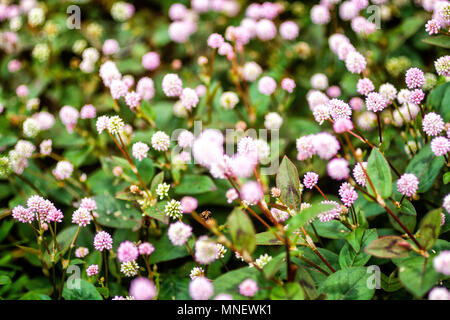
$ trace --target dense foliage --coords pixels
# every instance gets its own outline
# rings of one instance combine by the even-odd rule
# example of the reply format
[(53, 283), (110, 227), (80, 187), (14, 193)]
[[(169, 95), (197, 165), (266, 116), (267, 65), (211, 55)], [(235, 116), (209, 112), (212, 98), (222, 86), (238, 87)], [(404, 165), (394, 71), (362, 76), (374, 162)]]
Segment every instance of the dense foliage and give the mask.
[(450, 2), (445, 0), (344, 0), (258, 2), (235, 0), (150, 0), (130, 2), (110, 1), (2, 0), (0, 10), (0, 299), (308, 299), (450, 299), (450, 194), (449, 190), (450, 112)]

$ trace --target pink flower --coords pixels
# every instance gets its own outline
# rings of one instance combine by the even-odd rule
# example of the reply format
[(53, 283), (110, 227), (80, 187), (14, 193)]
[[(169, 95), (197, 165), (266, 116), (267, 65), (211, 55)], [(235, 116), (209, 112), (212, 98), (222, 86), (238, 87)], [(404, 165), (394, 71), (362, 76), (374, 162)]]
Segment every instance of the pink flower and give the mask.
[(431, 147), (432, 151), (435, 155), (436, 156), (441, 156), (447, 154), (450, 150), (450, 141), (448, 138), (441, 136), (437, 137), (435, 137), (431, 142)]
[(446, 250), (441, 252), (438, 256), (433, 259), (433, 265), (436, 271), (445, 275), (449, 276), (450, 274), (450, 250)]
[(441, 116), (440, 115), (433, 112), (429, 112), (431, 113), (426, 114), (422, 122), (423, 129), (427, 135), (431, 136), (435, 136), (439, 135), (442, 130), (444, 130), (445, 124)]
[(340, 90), (339, 86), (333, 85), (334, 86), (330, 86), (326, 91), (327, 95), (331, 97), (332, 98), (336, 98), (340, 96), (341, 94), (341, 88)]
[(351, 51), (353, 52), (349, 52), (345, 60), (346, 66), (347, 69), (352, 73), (358, 74), (362, 72), (366, 67), (367, 63), (365, 57), (358, 52), (356, 51)]
[(314, 136), (312, 135), (307, 135), (309, 136), (304, 136), (297, 139), (296, 142), (296, 146), (298, 153), (297, 158), (300, 162), (301, 161), (305, 160), (313, 156), (316, 152), (314, 148), (313, 141)]
[(450, 77), (450, 55), (446, 55), (441, 57), (435, 61), (435, 68), (437, 73), (445, 77)]
[(62, 123), (66, 126), (67, 132), (72, 133), (74, 128), (75, 128), (77, 121), (79, 117), (79, 113), (78, 110), (71, 106), (66, 105), (62, 107), (59, 113)]
[(134, 243), (130, 241), (123, 241), (119, 246), (117, 250), (117, 255), (118, 259), (120, 262), (124, 262), (135, 261), (138, 257), (139, 253), (138, 249)]
[(138, 82), (136, 88), (136, 92), (140, 95), (143, 100), (149, 100), (153, 98), (155, 94), (155, 92), (154, 83), (152, 79), (147, 77), (142, 77)]
[(27, 86), (23, 85), (19, 85), (16, 90), (16, 93), (18, 97), (26, 97), (28, 95), (29, 91)]
[(49, 222), (58, 222), (58, 223), (62, 222), (62, 221), (64, 217), (63, 213), (58, 209), (54, 207), (52, 207), (48, 213), (47, 216), (46, 221)]
[(239, 290), (240, 294), (249, 297), (253, 297), (256, 293), (258, 290), (258, 286), (256, 282), (254, 280), (250, 279), (245, 279), (239, 286)]
[(345, 206), (350, 207), (355, 202), (358, 197), (358, 195), (353, 186), (346, 182), (340, 186), (339, 193), (341, 200), (344, 204)]
[(107, 39), (104, 43), (102, 48), (103, 54), (107, 55), (111, 55), (117, 53), (119, 49), (119, 45), (116, 39)]
[(181, 93), (180, 98), (181, 103), (187, 110), (191, 110), (191, 109), (196, 107), (199, 102), (199, 99), (197, 94), (195, 90), (190, 88), (184, 88)]
[(86, 104), (88, 105), (83, 106), (80, 112), (81, 119), (91, 119), (96, 117), (96, 111), (95, 107), (91, 104)]
[(178, 136), (177, 141), (178, 141), (178, 145), (182, 148), (185, 148), (192, 147), (194, 140), (194, 136), (191, 132), (187, 130), (183, 130)]
[(180, 201), (180, 208), (183, 213), (190, 213), (197, 209), (198, 205), (198, 201), (196, 198), (188, 196), (184, 196)]
[(169, 226), (167, 234), (169, 239), (173, 245), (178, 246), (183, 246), (192, 234), (192, 227), (180, 221), (177, 222), (173, 223)]
[(84, 227), (89, 224), (92, 219), (92, 215), (91, 215), (90, 211), (84, 208), (79, 208), (73, 213), (72, 218), (72, 222), (79, 225), (80, 227)]
[(99, 251), (107, 250), (111, 250), (112, 248), (113, 240), (110, 234), (104, 231), (100, 231), (95, 235), (94, 240), (94, 248)]
[(89, 277), (92, 276), (93, 276), (99, 273), (99, 269), (98, 265), (94, 264), (87, 267), (86, 272)]
[(425, 26), (425, 29), (426, 31), (429, 35), (438, 34), (441, 26), (440, 27), (440, 22), (436, 19), (431, 19), (430, 21), (429, 19)]
[(12, 59), (14, 60), (9, 61), (8, 66), (8, 70), (12, 73), (16, 72), (21, 69), (22, 65), (20, 61), (16, 59)]
[(304, 175), (303, 179), (303, 183), (305, 186), (305, 187), (309, 189), (313, 189), (316, 184), (317, 184), (319, 176), (317, 173), (313, 172), (308, 172)]
[(409, 102), (414, 103), (412, 104), (420, 105), (425, 96), (425, 93), (420, 89), (416, 89), (412, 91), (411, 90), (409, 97)]
[(345, 132), (353, 129), (353, 124), (351, 120), (349, 119), (348, 119), (343, 118), (336, 120), (333, 126), (334, 131), (339, 134), (339, 133), (343, 133)]
[(224, 41), (223, 37), (219, 34), (216, 33), (212, 33), (208, 38), (207, 42), (209, 47), (213, 48), (214, 49), (218, 49), (224, 42)]
[(407, 70), (405, 77), (405, 81), (409, 89), (419, 88), (422, 87), (425, 82), (424, 72), (417, 68), (411, 68)]
[(208, 300), (214, 293), (214, 288), (210, 280), (202, 276), (200, 276), (195, 278), (190, 282), (189, 287), (189, 291), (190, 295), (193, 300)]
[(323, 24), (327, 24), (330, 20), (330, 13), (327, 7), (323, 5), (316, 5), (312, 7), (311, 12), (311, 19), (314, 24), (323, 25)]
[(246, 201), (247, 202), (252, 205), (254, 205), (258, 203), (261, 199), (263, 199), (264, 195), (260, 185), (257, 182), (253, 181), (248, 181), (242, 186), (241, 191), (240, 190), (242, 200)]
[(367, 78), (363, 78), (359, 80), (358, 79), (357, 88), (357, 92), (361, 94), (362, 95), (367, 95), (371, 92), (374, 91), (375, 88), (371, 80)]
[(182, 92), (183, 90), (182, 85), (182, 81), (178, 76), (177, 74), (167, 74), (163, 79), (162, 83), (162, 87), (164, 92), (168, 97), (172, 97), (179, 96)]
[(154, 285), (153, 281), (152, 281), (147, 278), (143, 277), (140, 277), (133, 279), (130, 285), (129, 294), (137, 300), (151, 300), (156, 296), (157, 292), (156, 286)]
[(366, 106), (369, 111), (378, 112), (384, 110), (387, 106), (387, 101), (384, 99), (382, 95), (376, 92), (372, 92), (367, 95), (365, 102), (366, 102)]
[(171, 5), (169, 9), (169, 15), (170, 19), (175, 20), (182, 20), (186, 15), (188, 11), (187, 10), (186, 6), (180, 3), (175, 3)]
[(71, 175), (73, 171), (73, 166), (70, 162), (66, 161), (59, 161), (56, 166), (54, 170), (52, 172), (56, 179), (59, 180), (63, 180), (68, 179)]
[(31, 223), (34, 219), (34, 215), (32, 210), (24, 208), (24, 207), (19, 205), (19, 206), (14, 207), (12, 210), (12, 217), (16, 220), (22, 223)]
[(284, 78), (281, 83), (282, 90), (283, 89), (287, 91), (287, 92), (292, 93), (296, 85), (294, 80), (289, 78)]
[(157, 52), (147, 52), (142, 58), (142, 65), (145, 69), (150, 70), (154, 70), (158, 68), (160, 64), (160, 58)]
[(227, 201), (228, 203), (232, 203), (234, 200), (238, 199), (239, 196), (237, 192), (234, 188), (231, 188), (227, 190), (226, 195)]
[(435, 287), (429, 292), (428, 296), (428, 300), (450, 300), (450, 292), (447, 288), (443, 287)]
[(117, 80), (113, 80), (110, 85), (110, 92), (113, 99), (119, 99), (120, 97), (124, 97), (128, 92), (128, 88), (124, 81), (123, 81), (119, 79), (115, 79)]
[(261, 78), (258, 83), (258, 90), (263, 94), (269, 96), (275, 91), (277, 85), (274, 79), (268, 76), (265, 76)]
[(279, 29), (281, 37), (284, 39), (291, 40), (293, 40), (298, 37), (299, 29), (296, 23), (292, 21), (286, 21), (281, 24)]
[(367, 169), (367, 162), (362, 162), (362, 168), (359, 162), (354, 167), (353, 171), (353, 175), (355, 178), (356, 182), (360, 185), (364, 187), (366, 186), (366, 176), (363, 170)]
[(409, 173), (404, 173), (397, 181), (397, 190), (403, 195), (410, 197), (414, 196), (418, 190), (419, 182), (418, 178), (413, 174)]
[(328, 162), (327, 167), (327, 172), (330, 177), (335, 180), (341, 180), (345, 179), (349, 177), (349, 173), (348, 162), (346, 159), (340, 158), (335, 158)]
[(322, 222), (329, 222), (339, 217), (342, 211), (342, 210), (338, 203), (334, 201), (329, 201), (325, 200), (320, 202), (322, 203), (320, 204), (327, 204), (334, 205), (334, 208), (330, 209), (330, 210), (323, 212), (318, 215), (319, 220)]
[(362, 110), (364, 105), (364, 101), (360, 98), (358, 97), (354, 97), (350, 99), (349, 104), (353, 110), (357, 111), (361, 111)]
[(147, 154), (149, 150), (150, 149), (148, 145), (142, 142), (135, 142), (132, 147), (132, 151), (133, 157), (134, 157), (140, 161), (147, 157)]
[(314, 151), (320, 158), (324, 160), (328, 160), (335, 156), (340, 149), (340, 145), (338, 141), (334, 136), (327, 132), (322, 132), (313, 136), (313, 141), (312, 139)]
[(345, 119), (349, 119), (352, 113), (352, 110), (348, 104), (343, 101), (339, 99), (333, 99), (329, 101), (327, 105), (329, 109), (330, 114), (335, 121), (336, 121), (343, 118)]
[(80, 204), (80, 208), (83, 208), (90, 211), (93, 211), (97, 209), (97, 205), (95, 200), (92, 198), (87, 198), (87, 197), (82, 199)]
[(151, 243), (147, 242), (143, 242), (138, 246), (139, 254), (142, 255), (149, 255), (153, 253), (155, 249), (153, 245)]
[(272, 39), (276, 37), (277, 31), (275, 24), (270, 20), (268, 19), (262, 19), (257, 22), (256, 27), (256, 34), (259, 39), (263, 41), (271, 40)]
[(141, 99), (141, 95), (140, 95), (134, 91), (130, 91), (132, 92), (127, 93), (125, 97), (125, 101), (126, 103), (130, 108), (132, 110), (140, 105)]

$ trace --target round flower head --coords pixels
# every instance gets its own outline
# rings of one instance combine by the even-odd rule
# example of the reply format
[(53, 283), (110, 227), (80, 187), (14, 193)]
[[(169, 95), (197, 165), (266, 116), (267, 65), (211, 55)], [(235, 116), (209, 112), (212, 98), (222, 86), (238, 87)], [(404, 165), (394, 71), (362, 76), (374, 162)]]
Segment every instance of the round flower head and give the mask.
[(366, 67), (367, 63), (365, 57), (358, 52), (357, 51), (353, 51), (349, 53), (348, 54), (345, 60), (346, 66), (347, 69), (352, 73), (358, 74), (362, 72)]
[(441, 75), (445, 77), (450, 77), (450, 55), (446, 55), (441, 57), (435, 61), (435, 68), (438, 75)]
[(167, 151), (170, 145), (170, 139), (168, 135), (162, 131), (157, 131), (157, 132), (153, 134), (151, 140), (152, 146), (155, 150), (160, 151)]
[(242, 186), (241, 191), (240, 190), (242, 200), (243, 200), (252, 205), (254, 205), (258, 203), (261, 199), (263, 199), (264, 195), (260, 185), (257, 182), (253, 181), (248, 181)]
[(56, 166), (56, 167), (52, 172), (55, 177), (57, 180), (61, 180), (68, 179), (71, 175), (73, 171), (73, 166), (70, 162), (66, 161), (59, 161)]
[(343, 133), (345, 132), (353, 129), (353, 124), (351, 120), (349, 119), (342, 118), (337, 120), (336, 121), (333, 125), (333, 128), (336, 133)]
[(367, 95), (371, 92), (374, 91), (375, 88), (371, 80), (367, 78), (363, 78), (359, 80), (358, 79), (357, 88), (357, 92), (361, 94), (362, 95)]
[(298, 153), (297, 158), (299, 161), (303, 161), (311, 157), (315, 154), (315, 151), (313, 143), (314, 136), (312, 135), (307, 135), (309, 136), (304, 136), (297, 139), (296, 140), (296, 146)]
[(239, 293), (242, 295), (249, 297), (253, 297), (256, 293), (258, 290), (258, 286), (256, 282), (254, 280), (250, 279), (245, 279), (239, 286)]
[(157, 52), (147, 52), (142, 58), (142, 65), (145, 69), (150, 70), (154, 70), (158, 68), (160, 64), (160, 58)]
[(228, 300), (233, 300), (233, 297), (231, 295), (224, 293), (222, 293), (215, 296), (214, 300), (223, 300), (221, 301)]
[(117, 256), (119, 261), (122, 262), (135, 261), (138, 257), (139, 253), (138, 249), (134, 243), (130, 241), (123, 241), (119, 246), (117, 250)]
[(341, 88), (340, 90), (339, 86), (333, 85), (334, 86), (330, 86), (326, 91), (327, 95), (331, 97), (332, 98), (336, 98), (340, 96), (341, 94)]
[(216, 260), (217, 256), (217, 250), (216, 245), (217, 244), (212, 241), (206, 236), (202, 236), (198, 238), (198, 239), (195, 243), (195, 259), (198, 263), (205, 264), (209, 264)]
[(21, 85), (16, 88), (16, 93), (18, 97), (25, 97), (27, 96), (29, 92), (28, 87), (24, 85)]
[(287, 91), (287, 92), (292, 93), (296, 85), (294, 80), (289, 78), (284, 78), (281, 83), (282, 90), (283, 89)]
[(54, 207), (52, 207), (48, 213), (46, 219), (47, 222), (58, 222), (58, 223), (62, 222), (62, 221), (64, 217), (63, 213), (58, 209)]
[(154, 83), (152, 79), (147, 77), (142, 77), (138, 82), (136, 88), (136, 92), (140, 95), (143, 100), (149, 100), (153, 98), (155, 94)]
[(450, 291), (447, 289), (443, 287), (435, 287), (429, 292), (428, 296), (428, 300), (450, 300)]
[(187, 9), (186, 6), (180, 3), (175, 3), (171, 5), (169, 9), (169, 16), (171, 20), (181, 20), (185, 17), (187, 13)]
[(315, 121), (322, 125), (324, 121), (330, 119), (330, 107), (327, 105), (329, 104), (321, 104), (314, 107), (313, 115), (315, 119)]
[(412, 91), (411, 91), (409, 95), (409, 102), (418, 105), (420, 105), (425, 96), (425, 94), (422, 89), (416, 89)]
[(132, 277), (137, 275), (139, 271), (139, 266), (136, 261), (127, 261), (129, 262), (125, 262), (121, 263), (120, 270), (126, 277)]
[(94, 248), (99, 251), (107, 250), (111, 250), (112, 248), (113, 240), (110, 234), (104, 231), (100, 231), (95, 235), (93, 245), (94, 243)]
[(191, 132), (187, 130), (183, 130), (178, 136), (177, 141), (178, 141), (178, 145), (182, 148), (187, 148), (192, 147), (194, 140), (194, 136)]
[(339, 99), (331, 99), (327, 104), (329, 111), (330, 114), (335, 121), (342, 118), (347, 119), (349, 119), (352, 113), (352, 110), (348, 104), (343, 101)]
[(128, 92), (128, 88), (125, 83), (125, 82), (119, 79), (112, 81), (110, 87), (110, 92), (113, 99), (119, 99), (122, 97), (126, 96), (127, 92)]
[(92, 265), (90, 265), (86, 270), (87, 275), (89, 276), (93, 276), (99, 273), (99, 269), (98, 265), (94, 264)]
[(181, 205), (180, 202), (174, 199), (173, 199), (167, 203), (164, 209), (164, 212), (165, 214), (173, 219), (177, 219), (182, 217)]
[(208, 38), (207, 42), (209, 47), (213, 48), (214, 49), (218, 49), (224, 42), (224, 41), (223, 37), (219, 34), (216, 33), (212, 33)]
[(180, 201), (180, 207), (182, 212), (185, 213), (190, 213), (197, 209), (198, 205), (198, 201), (196, 198), (188, 196), (184, 196)]
[(147, 154), (149, 150), (149, 146), (147, 144), (140, 142), (135, 142), (132, 147), (132, 151), (133, 157), (134, 157), (140, 161), (147, 157)]
[(188, 110), (192, 110), (191, 109), (196, 107), (199, 102), (199, 99), (197, 94), (195, 90), (190, 88), (184, 88), (180, 96), (180, 100), (182, 105)]
[(438, 256), (433, 259), (433, 265), (436, 271), (445, 275), (448, 276), (450, 275), (450, 250), (445, 250), (447, 251), (442, 251)]
[(149, 255), (153, 253), (155, 249), (153, 245), (151, 243), (147, 242), (143, 242), (138, 246), (139, 254), (142, 255)]
[(265, 115), (265, 119), (264, 124), (265, 128), (269, 130), (276, 130), (280, 128), (283, 122), (283, 120), (281, 116), (278, 113), (274, 112), (270, 112)]
[(309, 189), (313, 189), (316, 184), (317, 184), (319, 176), (317, 173), (313, 172), (308, 172), (304, 175), (303, 179), (303, 183), (305, 187)]
[(157, 291), (156, 287), (153, 282), (147, 278), (143, 277), (139, 277), (131, 281), (130, 285), (129, 294), (137, 300), (150, 300), (154, 299), (157, 293)]
[(312, 142), (313, 146), (314, 153), (316, 153), (320, 158), (324, 160), (328, 160), (332, 158), (339, 151), (340, 147), (338, 140), (334, 136), (327, 132), (322, 132), (313, 136)]
[(325, 90), (328, 86), (328, 80), (326, 75), (322, 73), (317, 73), (312, 76), (310, 81), (311, 83), (312, 88), (319, 90)]
[(192, 234), (192, 227), (180, 221), (177, 222), (173, 223), (169, 226), (168, 231), (168, 237), (172, 244), (176, 246), (183, 246)]
[(349, 173), (348, 162), (346, 159), (340, 158), (335, 158), (328, 162), (327, 167), (327, 172), (329, 176), (333, 179), (337, 180), (341, 180), (345, 179), (349, 177)]
[(107, 128), (110, 133), (113, 134), (117, 134), (123, 131), (124, 125), (124, 123), (122, 119), (118, 116), (113, 116), (109, 118), (108, 119)]
[(437, 137), (435, 137), (431, 142), (431, 149), (435, 156), (441, 156), (447, 154), (450, 150), (450, 141), (448, 138), (441, 136)]
[(119, 50), (119, 45), (116, 39), (107, 39), (104, 43), (102, 47), (102, 50), (103, 54), (107, 55), (111, 55), (117, 53)]
[(81, 119), (92, 119), (96, 117), (96, 110), (94, 106), (90, 104), (83, 106), (80, 112), (80, 115)]
[(238, 199), (239, 196), (237, 192), (234, 188), (231, 188), (227, 190), (226, 195), (227, 201), (228, 203), (232, 203), (234, 200)]
[(358, 195), (353, 186), (346, 182), (340, 186), (339, 193), (341, 200), (344, 204), (345, 206), (350, 207), (355, 202), (358, 197)]
[(291, 40), (293, 40), (297, 38), (299, 31), (299, 29), (296, 23), (292, 21), (286, 21), (281, 24), (279, 29), (281, 37), (284, 39)]
[(419, 181), (417, 177), (413, 174), (409, 173), (405, 173), (398, 179), (397, 184), (397, 190), (402, 194), (408, 197), (411, 197), (415, 195), (418, 189), (419, 183)]
[(311, 12), (311, 19), (314, 24), (323, 25), (323, 24), (327, 24), (330, 20), (330, 13), (327, 7), (323, 5), (316, 5), (312, 7)]
[(270, 20), (268, 19), (262, 19), (257, 22), (256, 27), (256, 34), (259, 39), (263, 41), (271, 40), (272, 39), (276, 37), (277, 31), (275, 24)]
[(180, 96), (183, 90), (182, 85), (182, 81), (178, 76), (177, 74), (167, 74), (163, 79), (162, 83), (162, 87), (165, 94), (165, 95), (169, 97), (173, 97)]
[(261, 78), (258, 83), (258, 90), (263, 94), (269, 96), (275, 91), (277, 85), (274, 79), (268, 76), (265, 76)]
[(379, 89), (379, 92), (386, 101), (390, 104), (397, 96), (397, 90), (393, 85), (389, 83), (384, 83), (386, 84), (382, 84)]
[(435, 136), (439, 135), (442, 130), (444, 130), (445, 124), (441, 116), (440, 115), (433, 112), (429, 112), (431, 113), (426, 114), (422, 122), (423, 129), (427, 135), (431, 136)]
[(22, 223), (31, 223), (34, 219), (35, 216), (32, 210), (24, 208), (24, 207), (19, 205), (19, 206), (14, 207), (12, 210), (12, 217), (16, 220)]
[(375, 92), (372, 92), (367, 95), (365, 102), (366, 102), (366, 106), (369, 111), (378, 112), (384, 110), (387, 106), (387, 102), (383, 96), (379, 93)]
[(447, 212), (448, 213), (450, 214), (450, 194), (447, 194), (443, 200), (443, 207)]
[(246, 62), (242, 70), (243, 75), (245, 80), (249, 82), (252, 82), (256, 80), (262, 72), (262, 68), (255, 62), (251, 61), (251, 62)]
[(239, 101), (239, 97), (238, 96), (235, 92), (229, 91), (227, 91), (222, 94), (219, 102), (222, 107), (226, 109), (232, 109), (237, 105)]
[(189, 287), (189, 293), (192, 299), (195, 300), (207, 300), (214, 295), (214, 287), (210, 280), (209, 281), (206, 277), (200, 276), (201, 277), (197, 277), (190, 282)]
[(141, 102), (141, 95), (135, 92), (136, 91), (130, 91), (132, 92), (128, 92), (125, 96), (125, 101), (128, 107), (132, 110), (139, 106)]
[(84, 208), (79, 208), (73, 213), (72, 218), (72, 222), (79, 225), (80, 226), (84, 227), (89, 224), (92, 219), (92, 215), (91, 215), (90, 211)]
[(274, 208), (273, 207), (270, 211), (272, 215), (276, 220), (276, 221), (280, 223), (286, 221), (290, 216), (290, 214), (288, 212), (284, 211)]
[(82, 258), (86, 257), (89, 253), (89, 249), (84, 247), (80, 247), (75, 250), (75, 256), (78, 258)]
[(338, 203), (334, 201), (331, 201), (325, 200), (320, 202), (322, 203), (320, 204), (327, 204), (334, 205), (334, 208), (319, 214), (318, 217), (321, 222), (329, 222), (339, 217), (342, 211), (342, 210)]
[(79, 113), (78, 110), (70, 106), (63, 106), (60, 111), (59, 114), (61, 120), (66, 127), (67, 131), (72, 134), (74, 128), (75, 128), (77, 121), (79, 117)]
[(409, 89), (419, 88), (422, 87), (425, 82), (425, 77), (423, 71), (417, 68), (411, 68), (407, 70), (405, 77), (405, 81)]
[(103, 131), (108, 129), (109, 117), (107, 116), (101, 116), (97, 118), (96, 125), (97, 130), (100, 135)]

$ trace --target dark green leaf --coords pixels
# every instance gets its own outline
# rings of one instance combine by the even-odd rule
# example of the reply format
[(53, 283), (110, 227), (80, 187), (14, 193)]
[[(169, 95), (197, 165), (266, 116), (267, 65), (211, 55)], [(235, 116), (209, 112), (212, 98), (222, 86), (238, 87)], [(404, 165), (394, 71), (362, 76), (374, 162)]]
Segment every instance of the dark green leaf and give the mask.
[(276, 178), (276, 183), (277, 187), (281, 190), (281, 198), (287, 206), (297, 211), (300, 211), (301, 198), (299, 177), (297, 169), (293, 163), (285, 155), (278, 170)]
[(382, 258), (396, 258), (407, 257), (410, 251), (408, 242), (402, 238), (397, 236), (386, 236), (378, 239), (372, 242), (366, 247), (365, 252), (371, 255)]
[(182, 179), (181, 183), (175, 188), (175, 193), (183, 195), (194, 195), (214, 191), (216, 190), (216, 186), (210, 177), (206, 176), (196, 175), (185, 175)]
[[(384, 199), (388, 198), (392, 192), (392, 178), (390, 169), (389, 165), (384, 157), (378, 149), (374, 148), (371, 153), (368, 160), (367, 170), (366, 170), (373, 184), (377, 194)], [(375, 196), (375, 193), (371, 186), (369, 182), (367, 184), (367, 191), (373, 196)]]
[(227, 220), (228, 229), (232, 239), (233, 244), (235, 245), (237, 249), (241, 249), (247, 251), (248, 253), (252, 253), (256, 246), (256, 239), (255, 232), (252, 221), (250, 219), (241, 209), (235, 208), (229, 216)]
[(441, 224), (441, 216), (442, 208), (438, 208), (429, 212), (422, 220), (418, 232), (420, 236), (418, 237), (418, 241), (425, 250), (431, 249), (439, 236), (440, 232)]

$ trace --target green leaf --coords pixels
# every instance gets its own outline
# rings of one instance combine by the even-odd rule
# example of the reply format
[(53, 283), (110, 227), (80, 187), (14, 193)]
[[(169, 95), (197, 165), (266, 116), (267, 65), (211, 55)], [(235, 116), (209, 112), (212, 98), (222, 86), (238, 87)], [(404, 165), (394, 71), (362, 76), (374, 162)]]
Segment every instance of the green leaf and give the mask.
[(185, 175), (182, 179), (181, 183), (174, 189), (177, 194), (186, 195), (194, 195), (214, 191), (216, 190), (216, 186), (210, 177), (206, 176), (198, 175)]
[(399, 270), (399, 278), (404, 287), (413, 294), (417, 297), (421, 297), (429, 290), (436, 285), (440, 277), (440, 275), (435, 271), (433, 266), (432, 259), (428, 259), (426, 266), (424, 257), (416, 256), (402, 261), (398, 266)]
[(418, 232), (420, 236), (418, 237), (418, 241), (425, 250), (431, 249), (439, 236), (440, 232), (441, 224), (441, 216), (442, 208), (438, 208), (429, 212), (422, 220)]
[(42, 293), (32, 291), (28, 292), (18, 299), (21, 300), (51, 300), (51, 298), (47, 295)]
[(334, 205), (326, 204), (322, 204), (314, 204), (310, 207), (303, 210), (294, 216), (289, 219), (287, 223), (289, 226), (287, 230), (288, 235), (297, 229), (302, 227), (310, 221), (315, 218), (321, 213), (325, 212), (334, 208)]
[(438, 36), (429, 37), (421, 40), (425, 43), (436, 46), (444, 48), (450, 49), (450, 40), (448, 36), (444, 35), (436, 35)]
[(150, 190), (152, 194), (155, 194), (156, 189), (158, 185), (164, 182), (164, 171), (161, 171), (161, 172), (154, 176), (154, 177), (151, 182), (151, 188)]
[(263, 268), (263, 271), (266, 277), (269, 278), (273, 277), (284, 265), (286, 265), (285, 261), (286, 253), (284, 252), (280, 254), (271, 259)]
[[(384, 157), (378, 149), (374, 148), (371, 153), (368, 160), (367, 170), (366, 170), (373, 184), (377, 194), (384, 199), (388, 198), (392, 192), (392, 178), (390, 169), (388, 163)], [(371, 183), (367, 183), (367, 190), (370, 195), (375, 196), (375, 193), (370, 184)]]
[(381, 258), (398, 258), (407, 257), (410, 251), (408, 242), (402, 238), (397, 236), (385, 236), (378, 239), (372, 242), (366, 247), (365, 252), (373, 256)]
[(236, 248), (244, 250), (249, 253), (253, 252), (256, 246), (256, 240), (255, 231), (251, 220), (240, 208), (235, 208), (229, 216), (227, 220), (228, 229), (233, 243)]
[(83, 279), (78, 279), (80, 287), (74, 286), (74, 288), (68, 288), (67, 283), (64, 287), (62, 295), (66, 300), (102, 300), (102, 297), (93, 284)]
[(443, 180), (444, 184), (448, 184), (450, 181), (450, 172), (446, 172), (443, 177)]
[(442, 167), (444, 163), (444, 156), (436, 157), (433, 153), (431, 149), (430, 144), (425, 145), (416, 156), (415, 155), (406, 168), (405, 172), (412, 173), (419, 179), (419, 184), (418, 193), (423, 193), (429, 190), (432, 186)]
[[(152, 242), (157, 249), (150, 255), (149, 261), (151, 264), (155, 264), (161, 262), (169, 261), (180, 258), (185, 257), (190, 255), (187, 250), (186, 246), (174, 246), (170, 241), (165, 233), (159, 240)], [(192, 248), (194, 241), (193, 239), (187, 241)]]
[(291, 282), (287, 283), (283, 286), (278, 286), (274, 287), (271, 291), (270, 298), (273, 300), (304, 300), (304, 294), (302, 288), (299, 283)]
[[(268, 231), (264, 232), (258, 233), (256, 235), (256, 245), (263, 245), (267, 246), (278, 245), (284, 245), (275, 235), (273, 231)], [(297, 245), (303, 245), (306, 243), (303, 238), (291, 235), (289, 238), (290, 238), (292, 242), (295, 241), (295, 238), (299, 238), (297, 240)]]
[(389, 277), (387, 276), (383, 273), (379, 274), (381, 275), (380, 281), (381, 279), (381, 286), (384, 291), (389, 292), (394, 292), (402, 288), (402, 285), (398, 277), (395, 277), (396, 271), (393, 271)]
[(1, 286), (10, 284), (11, 283), (11, 279), (8, 276), (4, 275), (0, 275), (0, 284)]
[(371, 229), (359, 231), (360, 229), (355, 230), (347, 237), (348, 241), (341, 250), (339, 257), (339, 263), (342, 269), (343, 269), (355, 266), (363, 266), (370, 260), (370, 255), (363, 251), (367, 246), (371, 242), (378, 238), (376, 229)]
[(286, 205), (295, 210), (298, 211), (300, 210), (301, 198), (299, 177), (297, 169), (293, 163), (285, 155), (278, 170), (276, 178), (276, 183), (277, 187), (281, 190), (281, 198)]
[(142, 218), (142, 214), (133, 206), (131, 202), (115, 199), (112, 195), (107, 194), (103, 195), (94, 196), (98, 207), (96, 211), (99, 215), (97, 219), (98, 223), (104, 226), (116, 228), (133, 228), (136, 224), (140, 222)]
[(305, 296), (305, 299), (312, 300), (317, 298), (318, 294), (316, 286), (314, 280), (309, 272), (306, 267), (302, 266), (298, 266), (297, 272), (296, 275), (296, 279), (302, 288)]
[[(387, 205), (402, 223), (410, 230), (414, 230), (416, 226), (416, 216), (417, 214), (415, 209), (411, 202), (407, 199), (403, 199), (400, 209), (390, 201), (387, 202)], [(388, 215), (390, 222), (395, 229), (400, 232), (404, 232), (403, 228), (389, 215)], [(393, 196), (394, 200), (399, 202), (403, 196), (395, 191)]]
[(238, 293), (239, 291), (238, 287), (241, 282), (247, 279), (252, 279), (256, 281), (260, 273), (254, 268), (243, 267), (243, 268), (238, 269), (228, 272), (217, 278), (213, 281), (214, 287), (214, 293), (227, 293), (231, 295), (236, 299), (243, 299), (244, 297)]
[(367, 273), (367, 269), (363, 267), (352, 267), (347, 269), (338, 271), (332, 274), (323, 282), (319, 285), (319, 292), (327, 295), (327, 300), (370, 300), (373, 296), (375, 292), (375, 288), (369, 288), (368, 285), (370, 274)]

